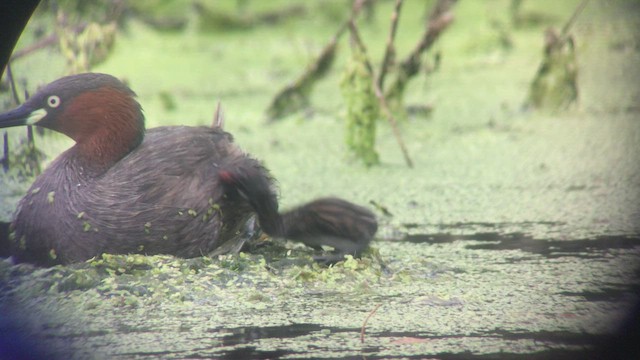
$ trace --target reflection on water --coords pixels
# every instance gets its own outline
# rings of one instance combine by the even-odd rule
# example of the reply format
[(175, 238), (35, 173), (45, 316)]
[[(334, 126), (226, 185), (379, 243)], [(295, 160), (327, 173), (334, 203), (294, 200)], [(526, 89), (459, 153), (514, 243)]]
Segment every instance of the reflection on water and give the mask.
[(447, 243), (457, 241), (487, 242), (478, 244), (468, 244), (465, 248), (479, 250), (519, 250), (545, 256), (549, 258), (564, 256), (572, 256), (590, 258), (596, 258), (604, 255), (604, 250), (615, 249), (630, 249), (640, 247), (640, 235), (603, 235), (587, 239), (577, 239), (557, 240), (537, 239), (527, 234), (518, 232), (512, 233), (488, 232), (463, 235), (457, 235), (449, 233), (427, 234), (417, 234), (407, 235), (402, 241), (421, 244)]

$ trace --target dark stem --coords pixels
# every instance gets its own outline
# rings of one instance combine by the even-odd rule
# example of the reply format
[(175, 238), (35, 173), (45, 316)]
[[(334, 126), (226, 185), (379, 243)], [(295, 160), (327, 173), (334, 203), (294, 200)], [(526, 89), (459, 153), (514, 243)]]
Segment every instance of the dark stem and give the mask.
[(387, 45), (384, 56), (381, 66), (380, 71), (377, 82), (379, 87), (382, 89), (384, 88), (384, 83), (385, 77), (393, 60), (395, 57), (395, 52), (394, 41), (397, 30), (397, 26), (399, 18), (400, 12), (403, 2), (403, 0), (396, 0), (395, 7), (391, 17), (391, 24)]
[(360, 339), (361, 343), (364, 343), (365, 336), (365, 332), (366, 326), (369, 320), (377, 311), (381, 306), (383, 304), (379, 304), (374, 307), (374, 308), (368, 315), (365, 319), (361, 328)]
[(434, 9), (429, 19), (425, 33), (412, 52), (400, 64), (400, 69), (408, 78), (414, 76), (418, 71), (421, 63), (420, 56), (433, 45), (444, 29), (450, 25), (453, 20), (453, 15), (449, 12), (450, 8), (456, 1), (451, 0), (439, 0)]
[(4, 172), (7, 172), (9, 169), (9, 156), (8, 158), (9, 150), (8, 137), (8, 133), (5, 131), (3, 135), (3, 157), (1, 161)]
[[(18, 59), (28, 55), (38, 50), (51, 46), (55, 45), (59, 42), (59, 38), (57, 34), (52, 34), (34, 43), (19, 50), (15, 51), (11, 57), (11, 61), (14, 61)], [(77, 35), (85, 29), (87, 25), (85, 24), (80, 24), (72, 29), (73, 33)]]
[(35, 149), (35, 143), (33, 130), (33, 126), (29, 125), (28, 127), (27, 125), (27, 140), (28, 140), (27, 144), (29, 149)]
[(216, 109), (214, 115), (212, 125), (213, 128), (218, 128), (223, 129), (224, 125), (225, 115), (224, 117), (224, 112), (221, 106), (221, 102), (219, 101), (218, 100)]
[[(8, 80), (9, 80), (13, 98), (15, 105), (20, 105), (21, 103), (18, 95), (14, 77), (12, 72), (11, 61), (9, 61), (6, 67)], [(27, 128), (27, 146), (29, 150), (28, 153), (35, 156), (35, 144), (33, 130), (33, 126), (29, 125)], [(8, 149), (9, 148), (8, 141), (8, 137), (5, 131), (4, 142), (4, 156), (2, 160), (2, 165), (5, 172), (9, 170)], [(25, 100), (28, 99), (28, 93), (25, 89)], [(37, 162), (37, 159), (34, 160)], [(37, 172), (39, 173), (39, 169)]]
[(337, 44), (342, 35), (349, 26), (349, 22), (353, 20), (361, 10), (363, 6), (368, 0), (355, 0), (352, 9), (349, 19), (342, 23), (334, 35), (312, 63), (309, 64), (304, 72), (295, 80), (284, 87), (275, 95), (266, 111), (268, 116), (268, 121), (274, 121), (288, 114), (302, 109), (309, 106), (308, 97), (316, 81), (322, 78), (327, 74), (333, 63), (335, 57)]
[(571, 17), (565, 24), (562, 29), (560, 37), (565, 37), (568, 33), (570, 29), (573, 25), (578, 17), (586, 6), (588, 2), (588, 0), (583, 0), (577, 7)]
[(9, 81), (11, 89), (14, 102), (15, 105), (20, 105), (21, 103), (19, 99), (13, 74), (12, 71), (11, 62), (10, 60), (7, 64), (6, 68), (8, 81)]

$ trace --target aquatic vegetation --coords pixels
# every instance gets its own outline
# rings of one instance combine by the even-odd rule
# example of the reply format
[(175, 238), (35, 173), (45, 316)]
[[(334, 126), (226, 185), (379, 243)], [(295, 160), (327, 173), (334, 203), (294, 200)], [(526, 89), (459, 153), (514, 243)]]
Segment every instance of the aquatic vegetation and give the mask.
[(365, 64), (365, 54), (358, 48), (352, 50), (352, 56), (345, 70), (341, 84), (341, 88), (346, 106), (346, 143), (350, 152), (367, 166), (379, 164), (379, 158), (375, 149), (376, 131), (376, 123), (380, 116), (379, 105), (373, 87), (373, 76)]
[(545, 49), (542, 62), (530, 86), (528, 98), (528, 103), (538, 109), (543, 109), (551, 111), (556, 111), (565, 110), (577, 101), (578, 97), (578, 86), (577, 82), (578, 72), (576, 53), (574, 46), (574, 41), (572, 37), (558, 34), (556, 30), (550, 28), (546, 30), (545, 39)]

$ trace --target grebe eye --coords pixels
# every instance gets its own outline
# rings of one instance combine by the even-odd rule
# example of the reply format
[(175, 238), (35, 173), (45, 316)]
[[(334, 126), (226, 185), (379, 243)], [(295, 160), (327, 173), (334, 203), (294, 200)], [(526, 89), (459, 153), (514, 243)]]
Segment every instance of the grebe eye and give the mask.
[(55, 95), (51, 95), (47, 100), (47, 103), (49, 107), (53, 108), (57, 108), (60, 105), (61, 101), (59, 97)]

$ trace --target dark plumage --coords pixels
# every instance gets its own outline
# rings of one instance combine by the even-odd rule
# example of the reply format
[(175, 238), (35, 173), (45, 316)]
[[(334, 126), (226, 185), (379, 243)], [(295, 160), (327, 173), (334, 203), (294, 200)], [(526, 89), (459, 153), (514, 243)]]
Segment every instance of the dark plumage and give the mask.
[(316, 247), (327, 244), (337, 250), (330, 260), (336, 260), (348, 253), (357, 255), (367, 247), (377, 229), (375, 217), (369, 210), (337, 198), (319, 199), (283, 214), (279, 214), (277, 200), (268, 171), (256, 160), (243, 153), (233, 142), (232, 136), (218, 127), (159, 127), (144, 132), (144, 117), (132, 91), (114, 77), (103, 74), (82, 74), (62, 78), (48, 85), (18, 108), (0, 115), (0, 127), (33, 124), (62, 132), (76, 141), (74, 146), (59, 156), (36, 180), (18, 206), (12, 226), (13, 236), (11, 253), (17, 261), (44, 265), (63, 264), (82, 261), (103, 253), (173, 254), (182, 258), (239, 251), (244, 242), (243, 225), (256, 213), (261, 228), (270, 235), (286, 237)]

